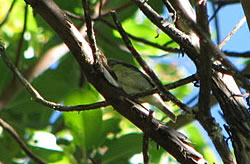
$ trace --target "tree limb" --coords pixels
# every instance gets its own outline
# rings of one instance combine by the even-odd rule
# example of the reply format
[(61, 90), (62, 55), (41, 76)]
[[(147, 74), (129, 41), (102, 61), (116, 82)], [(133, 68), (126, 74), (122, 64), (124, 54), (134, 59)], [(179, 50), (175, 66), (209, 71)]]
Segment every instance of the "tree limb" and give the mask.
[(250, 2), (247, 0), (240, 0), (242, 7), (244, 11), (245, 15), (247, 19), (248, 27), (250, 31)]
[[(136, 104), (132, 102), (128, 98), (125, 92), (109, 83), (109, 81), (105, 78), (103, 73), (104, 69), (100, 63), (94, 63), (93, 56), (92, 52), (86, 41), (82, 38), (80, 34), (74, 26), (68, 19), (66, 16), (53, 1), (49, 0), (26, 0), (34, 9), (38, 13), (42, 16), (57, 33), (67, 45), (78, 62), (84, 71), (86, 76), (89, 81), (118, 112), (127, 118), (143, 131), (146, 122), (147, 114), (143, 113), (135, 106)], [(195, 152), (190, 152), (190, 148), (175, 134), (179, 134), (174, 130), (161, 125), (158, 120), (152, 119), (151, 130), (150, 137), (154, 140), (176, 158), (179, 162), (184, 163), (196, 163), (199, 162), (193, 159), (194, 155), (199, 157), (198, 160), (203, 159), (203, 157), (194, 153)]]

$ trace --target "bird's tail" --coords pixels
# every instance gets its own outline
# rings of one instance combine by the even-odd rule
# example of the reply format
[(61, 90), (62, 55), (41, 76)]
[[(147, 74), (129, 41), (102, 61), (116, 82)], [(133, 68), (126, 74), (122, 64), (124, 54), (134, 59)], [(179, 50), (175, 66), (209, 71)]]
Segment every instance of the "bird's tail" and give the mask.
[(151, 96), (146, 96), (142, 98), (140, 98), (141, 101), (146, 102), (156, 107), (166, 114), (174, 123), (176, 121), (176, 117), (172, 111), (173, 110), (169, 109), (162, 99), (159, 94), (155, 93), (157, 94), (149, 95)]

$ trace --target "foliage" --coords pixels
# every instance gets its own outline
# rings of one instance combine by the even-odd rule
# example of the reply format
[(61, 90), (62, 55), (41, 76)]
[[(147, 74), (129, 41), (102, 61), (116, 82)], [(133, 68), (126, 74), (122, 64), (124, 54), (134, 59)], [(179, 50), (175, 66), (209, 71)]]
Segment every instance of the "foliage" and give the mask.
[[(115, 111), (110, 106), (82, 112), (56, 112), (33, 101), (29, 93), (24, 89), (20, 89), (20, 85), (13, 89), (10, 85), (13, 80), (16, 81), (11, 72), (0, 58), (0, 73), (1, 77), (0, 84), (0, 102), (6, 95), (7, 103), (0, 112), (0, 117), (2, 118), (15, 128), (19, 134), (30, 147), (33, 152), (49, 163), (59, 164), (60, 163), (91, 163), (91, 159), (107, 164), (116, 163), (137, 163), (142, 162), (142, 156), (135, 156), (142, 152), (142, 132)], [(50, 64), (50, 67), (42, 72), (39, 76), (34, 79), (32, 83), (45, 98), (51, 101), (69, 105), (89, 104), (104, 100), (102, 97), (85, 79), (83, 86), (79, 86), (80, 80), (82, 76), (78, 64), (69, 52), (55, 62)], [(50, 50), (54, 48), (62, 42), (57, 35), (40, 16), (32, 11), (31, 7), (29, 7), (27, 29), (24, 35), (24, 41), (21, 52), (21, 57), (18, 69), (25, 73), (29, 72), (45, 55)], [(175, 64), (170, 62), (174, 57), (175, 53), (167, 53), (164, 51), (133, 40), (134, 46), (143, 56), (146, 61), (150, 63), (164, 83), (169, 83), (188, 76), (188, 72)], [(156, 39), (157, 32), (157, 28), (138, 11), (134, 4), (119, 11), (118, 16), (127, 32), (135, 36), (143, 38), (155, 43), (162, 44), (169, 42), (171, 38), (164, 34), (160, 34)], [(132, 57), (124, 47), (125, 47), (118, 32), (105, 24), (99, 20), (95, 22), (95, 29), (98, 47), (104, 52), (105, 56), (112, 58), (116, 58), (132, 64), (136, 64)], [(9, 57), (14, 61), (18, 52), (18, 44), (22, 33), (25, 1), (17, 0), (8, 20), (1, 28), (0, 32), (1, 40), (6, 46)], [(0, 127), (0, 163), (32, 163), (12, 137)], [(207, 139), (203, 137), (201, 129), (193, 123), (182, 128), (182, 131), (187, 134), (195, 144), (194, 147), (205, 155), (206, 159), (211, 162), (218, 162), (214, 150), (206, 143)], [(150, 155), (150, 159), (152, 163), (167, 163), (166, 160), (174, 163), (176, 161), (162, 149), (157, 150), (157, 145), (151, 140), (149, 149)], [(63, 9), (83, 17), (81, 1), (56, 0), (56, 3)], [(180, 99), (185, 99), (187, 95), (194, 93), (191, 85), (186, 85), (174, 90), (173, 93)], [(130, 1), (118, 0), (113, 1), (108, 1), (103, 7), (103, 11), (108, 11), (111, 9), (127, 5)], [(157, 11), (163, 14), (165, 9), (163, 4), (156, 1), (152, 0), (148, 2)], [(7, 14), (7, 9), (13, 0), (0, 0), (0, 10)], [(156, 109), (156, 117), (165, 121), (164, 115)], [(100, 1), (96, 0), (91, 0), (91, 7), (94, 13), (95, 6)], [(73, 21), (80, 29), (82, 21), (72, 18)], [(173, 48), (178, 48), (178, 44), (174, 42), (167, 46)], [(179, 114), (177, 107), (169, 103), (169, 104)], [(111, 18), (108, 16), (103, 18), (112, 23)], [(0, 14), (0, 20), (4, 20), (5, 14)], [(31, 58), (26, 56), (31, 54)]]

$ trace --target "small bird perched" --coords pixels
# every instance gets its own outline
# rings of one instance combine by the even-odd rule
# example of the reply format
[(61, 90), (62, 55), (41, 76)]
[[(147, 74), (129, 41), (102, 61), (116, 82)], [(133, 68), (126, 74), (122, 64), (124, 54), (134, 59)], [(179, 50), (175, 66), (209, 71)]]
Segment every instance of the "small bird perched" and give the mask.
[[(113, 59), (108, 59), (108, 64), (110, 68), (111, 68), (115, 75), (118, 83), (123, 89), (123, 90), (129, 94), (136, 94), (150, 90), (155, 88), (155, 86), (149, 77), (138, 69), (138, 68), (132, 65)], [(155, 94), (139, 98), (138, 100), (141, 102), (145, 102), (150, 104), (156, 107), (166, 114), (174, 123), (176, 119), (176, 117), (172, 111), (167, 107), (163, 100), (158, 93), (155, 93)]]

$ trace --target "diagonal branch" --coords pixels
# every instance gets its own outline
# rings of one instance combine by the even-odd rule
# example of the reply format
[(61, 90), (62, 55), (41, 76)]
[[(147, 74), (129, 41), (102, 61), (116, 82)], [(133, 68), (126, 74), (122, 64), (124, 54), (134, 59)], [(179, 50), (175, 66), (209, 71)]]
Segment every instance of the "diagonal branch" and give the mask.
[(27, 79), (25, 79), (21, 72), (20, 72), (10, 60), (7, 56), (6, 52), (3, 46), (1, 44), (0, 49), (0, 53), (3, 59), (10, 69), (12, 70), (16, 77), (18, 77), (18, 78), (25, 87), (27, 90), (37, 102), (54, 110), (67, 112), (72, 111), (81, 111), (93, 109), (103, 107), (109, 105), (106, 101), (101, 102), (88, 105), (82, 105), (70, 106), (66, 106), (49, 101), (43, 98), (35, 88), (31, 85)]
[(246, 21), (246, 17), (244, 16), (233, 29), (219, 44), (218, 47), (219, 49), (223, 49), (222, 48), (231, 38), (240, 28), (241, 26), (242, 28), (242, 26)]
[(249, 31), (250, 29), (250, 2), (247, 0), (240, 0), (241, 4), (245, 14), (247, 20)]
[(0, 126), (5, 130), (13, 137), (23, 150), (26, 154), (28, 156), (35, 162), (39, 163), (40, 164), (44, 164), (47, 162), (45, 162), (41, 159), (29, 149), (29, 148), (26, 144), (21, 138), (14, 128), (6, 122), (1, 118), (0, 119)]
[[(180, 8), (181, 1), (179, 0), (175, 0), (177, 1), (170, 0), (170, 1), (172, 5), (175, 9), (179, 15), (179, 16), (183, 18), (183, 22), (184, 20), (198, 36), (199, 36), (200, 40), (206, 44), (210, 50), (210, 53), (214, 59), (220, 61), (228, 70), (233, 77), (238, 80), (239, 83), (244, 89), (249, 90), (250, 90), (250, 85), (248, 81), (244, 75), (240, 72), (238, 70), (225, 56), (225, 54), (218, 49), (200, 26), (191, 19), (190, 18), (186, 13), (182, 11), (182, 8)], [(191, 57), (191, 54), (188, 54), (192, 60), (196, 63), (197, 62), (193, 60), (193, 54)]]
[[(196, 65), (198, 68), (200, 64), (199, 56), (199, 52), (200, 51), (195, 48), (196, 46), (192, 44), (190, 40), (184, 35), (178, 35), (178, 33), (169, 31), (178, 31), (170, 26), (165, 26), (167, 27), (163, 28), (159, 15), (149, 6), (148, 6), (146, 2), (141, 0), (134, 0), (137, 5), (146, 16), (156, 25), (164, 32), (167, 34), (183, 47), (188, 55), (193, 61)], [(179, 1), (174, 1), (170, 0), (171, 4), (175, 9), (177, 13), (177, 16), (181, 17), (185, 20), (189, 20), (185, 23), (198, 34), (202, 42), (206, 45), (209, 50), (209, 52), (212, 51), (211, 54), (215, 54), (221, 57), (220, 59), (225, 66), (230, 68), (230, 73), (231, 73), (236, 77), (241, 77), (239, 78), (242, 82), (244, 87), (247, 88), (249, 87), (248, 83), (246, 82), (246, 78), (239, 74), (237, 70), (232, 66), (230, 62), (227, 62), (227, 59), (223, 58), (221, 53), (218, 49), (211, 41), (208, 37), (206, 33), (194, 22), (194, 20), (189, 17), (189, 15), (183, 11), (182, 12), (184, 6), (180, 8), (182, 1), (178, 0)], [(219, 151), (222, 156), (223, 160), (225, 163), (229, 163), (234, 160), (232, 160), (232, 155), (225, 141), (221, 132), (221, 129), (214, 119), (210, 117), (209, 121), (211, 126), (206, 126), (209, 124), (203, 124), (205, 129), (208, 130), (209, 133), (215, 145), (217, 145), (217, 148), (220, 148)], [(184, 42), (179, 40), (179, 38), (181, 38), (185, 41)]]
[[(70, 49), (73, 55), (83, 69), (86, 76), (88, 80), (103, 96), (118, 112), (128, 119), (138, 127), (142, 130), (144, 130), (144, 126), (146, 122), (147, 114), (143, 113), (136, 106), (136, 104), (129, 100), (127, 95), (122, 89), (118, 88), (113, 85), (105, 78), (104, 73), (104, 68), (99, 63), (94, 63), (93, 55), (91, 49), (86, 41), (82, 37), (75, 27), (58, 6), (51, 0), (26, 0), (26, 2), (30, 4), (36, 12), (42, 16), (45, 20), (57, 33)], [(179, 133), (172, 129), (162, 125), (156, 119), (152, 119), (150, 137), (171, 154), (181, 163), (198, 163), (197, 159), (198, 160), (205, 160), (202, 156), (191, 147), (187, 145), (183, 139), (184, 137)]]
[[(176, 48), (166, 47), (166, 45), (162, 45), (155, 43), (149, 41), (143, 38), (138, 37), (128, 33), (126, 34), (132, 39), (136, 41), (140, 42), (144, 44), (149, 45), (153, 47), (155, 47), (165, 51), (171, 52), (175, 53), (174, 52), (178, 53), (176, 52), (180, 53), (181, 52), (180, 49)], [(105, 24), (113, 29), (117, 30), (115, 26), (106, 20), (102, 18), (100, 18), (101, 21), (105, 23)]]
[(4, 19), (0, 24), (0, 27), (4, 25), (7, 21), (12, 10), (15, 4), (16, 0), (12, 0), (14, 1), (12, 2), (10, 7)]
[(23, 29), (20, 36), (18, 45), (16, 54), (16, 58), (15, 63), (16, 67), (19, 67), (20, 60), (22, 53), (23, 46), (24, 40), (24, 33), (26, 32), (28, 17), (28, 5), (26, 4), (24, 11), (24, 18)]

